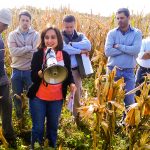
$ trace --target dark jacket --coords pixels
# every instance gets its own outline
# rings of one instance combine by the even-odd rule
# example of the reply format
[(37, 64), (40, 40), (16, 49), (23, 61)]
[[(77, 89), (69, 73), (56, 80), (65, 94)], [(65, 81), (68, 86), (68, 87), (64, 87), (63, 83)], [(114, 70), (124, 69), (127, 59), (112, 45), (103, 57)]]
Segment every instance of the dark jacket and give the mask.
[[(33, 82), (28, 91), (27, 96), (32, 99), (35, 97), (40, 85), (42, 81), (42, 80), (38, 75), (38, 71), (42, 69), (43, 60), (43, 56), (44, 52), (43, 50), (38, 50), (38, 51), (34, 53), (31, 63), (31, 78), (32, 82)], [(62, 91), (63, 93), (63, 97), (65, 100), (67, 91), (67, 86), (74, 82), (71, 70), (71, 65), (70, 58), (67, 52), (63, 51), (62, 51), (64, 62), (64, 64), (68, 71), (68, 76), (64, 82), (63, 83)]]
[(4, 52), (5, 54), (4, 46), (4, 42), (3, 42), (1, 34), (0, 35), (0, 86), (5, 85), (9, 83), (7, 75), (5, 70), (4, 63)]

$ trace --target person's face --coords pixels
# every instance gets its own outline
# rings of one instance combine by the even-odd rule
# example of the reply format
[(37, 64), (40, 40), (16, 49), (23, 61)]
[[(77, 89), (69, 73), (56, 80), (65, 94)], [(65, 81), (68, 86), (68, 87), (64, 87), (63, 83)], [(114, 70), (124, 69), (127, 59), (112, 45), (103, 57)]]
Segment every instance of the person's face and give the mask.
[(68, 35), (72, 35), (75, 29), (75, 22), (63, 22), (63, 26), (64, 30)]
[(50, 47), (55, 50), (56, 46), (57, 48), (58, 42), (58, 41), (56, 33), (54, 30), (51, 29), (47, 31), (44, 38), (44, 42), (46, 47)]
[(20, 27), (23, 31), (27, 31), (29, 29), (31, 25), (31, 21), (29, 17), (24, 15), (21, 15), (19, 22)]
[(126, 14), (122, 13), (118, 13), (116, 16), (118, 24), (118, 25), (120, 28), (124, 28), (128, 26), (129, 24), (129, 19), (131, 18), (124, 15)]
[(8, 25), (0, 22), (0, 33), (1, 33), (8, 28)]

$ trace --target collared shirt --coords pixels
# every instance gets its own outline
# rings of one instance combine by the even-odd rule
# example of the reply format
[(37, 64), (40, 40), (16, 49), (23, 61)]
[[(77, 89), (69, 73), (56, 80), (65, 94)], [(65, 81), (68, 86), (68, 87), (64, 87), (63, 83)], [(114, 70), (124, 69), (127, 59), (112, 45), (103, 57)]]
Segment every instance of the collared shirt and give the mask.
[(145, 60), (143, 59), (142, 58), (145, 52), (150, 52), (150, 37), (146, 37), (148, 38), (142, 40), (142, 44), (140, 52), (138, 55), (137, 62), (140, 66), (147, 68), (150, 68), (150, 59)]
[[(141, 47), (142, 39), (142, 34), (140, 30), (129, 26), (129, 27), (128, 31), (124, 33), (118, 28), (116, 28), (110, 31), (109, 32), (106, 39), (105, 48), (105, 54), (108, 58), (108, 61), (107, 66), (117, 66), (121, 68), (134, 68), (136, 65), (136, 57), (137, 57)], [(118, 44), (118, 48), (114, 48), (112, 47), (116, 44)]]

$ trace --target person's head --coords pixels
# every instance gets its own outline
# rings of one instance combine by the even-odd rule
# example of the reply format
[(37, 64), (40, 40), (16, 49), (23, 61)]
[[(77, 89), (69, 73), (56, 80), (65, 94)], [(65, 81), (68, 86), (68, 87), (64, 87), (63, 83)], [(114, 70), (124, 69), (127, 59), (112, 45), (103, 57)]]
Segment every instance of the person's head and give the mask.
[(41, 40), (40, 44), (38, 48), (39, 50), (43, 49), (47, 47), (51, 47), (52, 48), (56, 51), (58, 50), (62, 50), (63, 48), (63, 41), (62, 36), (59, 30), (60, 29), (58, 29), (55, 27), (49, 27), (42, 31), (41, 36)]
[(74, 16), (72, 15), (66, 15), (63, 19), (63, 28), (65, 32), (69, 35), (72, 35), (75, 29), (75, 23), (76, 21)]
[(4, 9), (0, 9), (0, 33), (1, 33), (8, 28), (8, 27), (11, 23), (12, 19), (12, 14), (10, 10), (8, 9), (6, 9), (2, 8)]
[(128, 9), (126, 8), (122, 8), (118, 9), (118, 11), (116, 13), (116, 17), (118, 22), (118, 26), (121, 28), (125, 28), (129, 25), (130, 13)]
[(31, 25), (31, 14), (26, 10), (22, 10), (19, 14), (19, 25), (20, 29), (24, 32), (28, 31)]

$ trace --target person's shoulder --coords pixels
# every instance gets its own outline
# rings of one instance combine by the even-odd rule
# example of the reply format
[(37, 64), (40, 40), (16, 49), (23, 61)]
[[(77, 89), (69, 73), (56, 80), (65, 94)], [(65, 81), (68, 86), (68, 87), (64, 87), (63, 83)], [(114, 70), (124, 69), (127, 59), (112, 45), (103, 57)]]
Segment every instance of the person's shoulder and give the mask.
[(108, 33), (112, 33), (112, 34), (117, 32), (118, 31), (118, 27), (117, 27), (115, 28), (114, 28), (108, 31)]
[(65, 56), (69, 57), (69, 55), (66, 51), (62, 50), (62, 54)]
[(81, 32), (77, 32), (78, 35), (83, 35), (85, 34)]
[(142, 36), (142, 31), (140, 29), (133, 27), (131, 27), (131, 31), (132, 30), (137, 34), (141, 34)]
[(32, 27), (29, 28), (29, 33), (39, 34), (39, 32)]
[(40, 36), (40, 33), (38, 31), (34, 30), (34, 33), (38, 36)]
[(147, 37), (142, 40), (143, 45), (144, 44), (149, 43), (150, 45), (150, 36)]
[(80, 37), (85, 37), (86, 36), (85, 33), (81, 32), (77, 32), (77, 35)]
[(18, 32), (18, 28), (14, 30), (9, 33), (9, 36), (13, 36), (17, 34)]
[(42, 50), (37, 48), (37, 51), (34, 52), (33, 56), (35, 56), (35, 57), (43, 54), (43, 51)]
[(116, 33), (118, 30), (117, 26), (116, 28), (114, 28), (108, 31), (107, 35), (109, 36), (113, 36), (117, 34)]
[(65, 60), (71, 59), (70, 58), (70, 56), (66, 51), (62, 50), (62, 53)]

